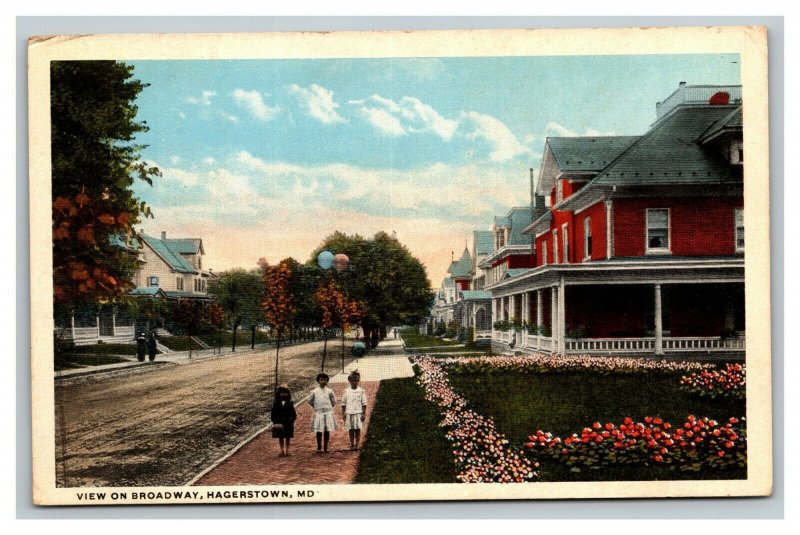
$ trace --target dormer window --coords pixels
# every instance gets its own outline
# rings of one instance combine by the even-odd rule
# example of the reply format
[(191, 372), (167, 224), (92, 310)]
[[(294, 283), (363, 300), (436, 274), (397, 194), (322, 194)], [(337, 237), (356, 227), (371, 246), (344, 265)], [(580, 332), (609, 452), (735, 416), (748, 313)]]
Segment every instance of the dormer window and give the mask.
[(743, 209), (735, 209), (735, 252), (744, 252), (745, 245), (744, 224)]

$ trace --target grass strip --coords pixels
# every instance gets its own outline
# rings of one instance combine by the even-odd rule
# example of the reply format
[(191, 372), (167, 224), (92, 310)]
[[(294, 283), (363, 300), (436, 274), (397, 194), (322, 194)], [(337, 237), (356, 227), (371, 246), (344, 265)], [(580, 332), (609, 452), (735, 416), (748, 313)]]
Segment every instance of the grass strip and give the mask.
[(456, 473), (449, 445), (438, 423), (440, 418), (434, 405), (424, 399), (423, 392), (413, 377), (382, 381), (376, 399), (364, 448), (360, 457), (355, 483), (454, 483)]

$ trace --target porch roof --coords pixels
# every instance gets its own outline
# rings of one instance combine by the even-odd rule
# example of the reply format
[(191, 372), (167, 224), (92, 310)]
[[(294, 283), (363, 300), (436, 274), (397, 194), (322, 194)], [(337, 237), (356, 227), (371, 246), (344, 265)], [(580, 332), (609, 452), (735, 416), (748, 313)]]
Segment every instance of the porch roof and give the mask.
[(491, 292), (483, 290), (466, 290), (462, 292), (462, 300), (466, 301), (483, 300), (491, 300)]
[(192, 292), (184, 291), (165, 291), (166, 297), (174, 299), (181, 298), (200, 299), (204, 300), (209, 299), (213, 299), (213, 297), (206, 294), (197, 294)]
[(131, 290), (130, 294), (136, 296), (149, 296), (153, 297), (157, 296), (162, 297), (166, 297), (166, 293), (159, 287), (138, 287)]

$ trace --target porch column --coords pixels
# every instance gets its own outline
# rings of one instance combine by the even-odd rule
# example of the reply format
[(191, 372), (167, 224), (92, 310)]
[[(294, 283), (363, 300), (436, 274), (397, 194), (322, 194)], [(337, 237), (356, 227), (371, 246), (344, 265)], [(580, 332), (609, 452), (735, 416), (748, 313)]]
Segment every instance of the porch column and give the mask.
[(558, 344), (560, 353), (566, 354), (565, 337), (565, 283), (562, 275), (558, 289)]
[(71, 315), (71, 339), (74, 340), (75, 338), (75, 319), (74, 312), (72, 312)]
[(509, 311), (510, 319), (513, 319), (515, 315), (516, 305), (516, 295), (510, 295), (509, 298)]
[(655, 354), (659, 355), (663, 354), (662, 313), (661, 290), (661, 285), (656, 283), (654, 287), (655, 307), (654, 319), (655, 327)]
[(529, 320), (529, 313), (528, 309), (529, 305), (529, 295), (527, 291), (522, 294), (521, 308), (522, 322), (523, 325), (521, 333), (521, 338), (523, 342), (522, 346), (523, 345), (528, 346), (528, 333), (526, 325)]
[(537, 335), (537, 349), (541, 348), (541, 333), (539, 328), (542, 324), (543, 318), (542, 319), (543, 313), (542, 297), (543, 293), (541, 289), (536, 290), (537, 307), (536, 315)]
[(606, 217), (606, 258), (611, 259), (613, 255), (613, 238), (612, 201), (609, 200), (605, 201)]
[(557, 342), (558, 342), (558, 286), (551, 286), (551, 335), (552, 353), (555, 354), (558, 352)]
[(112, 336), (116, 337), (116, 320), (115, 322), (116, 316), (116, 310), (112, 310)]
[(96, 317), (96, 327), (97, 337), (99, 340), (100, 336), (100, 317), (98, 314)]

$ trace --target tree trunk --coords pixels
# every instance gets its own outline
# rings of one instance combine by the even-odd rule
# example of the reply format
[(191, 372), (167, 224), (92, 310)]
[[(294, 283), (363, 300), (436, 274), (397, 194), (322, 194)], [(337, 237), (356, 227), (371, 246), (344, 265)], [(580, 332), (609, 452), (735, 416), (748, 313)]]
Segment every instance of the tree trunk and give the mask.
[(254, 349), (255, 341), (256, 327), (257, 326), (253, 325), (251, 327), (251, 349)]
[(325, 367), (325, 363), (327, 351), (327, 329), (323, 329), (323, 337), (324, 341), (323, 348), (323, 355), (321, 367), (321, 370), (324, 374)]
[(381, 325), (380, 330), (380, 339), (382, 340), (386, 338), (387, 334), (387, 330), (385, 325)]
[(279, 336), (276, 341), (276, 353), (275, 366), (274, 381), (274, 385), (273, 392), (277, 390), (278, 384), (279, 361), (280, 339), (281, 337)]
[(236, 336), (238, 328), (240, 322), (236, 321), (238, 322), (234, 322), (233, 327), (232, 352), (235, 352), (236, 348)]
[(341, 357), (342, 373), (344, 373), (345, 365), (345, 336), (344, 329), (342, 329), (342, 336), (341, 353)]

